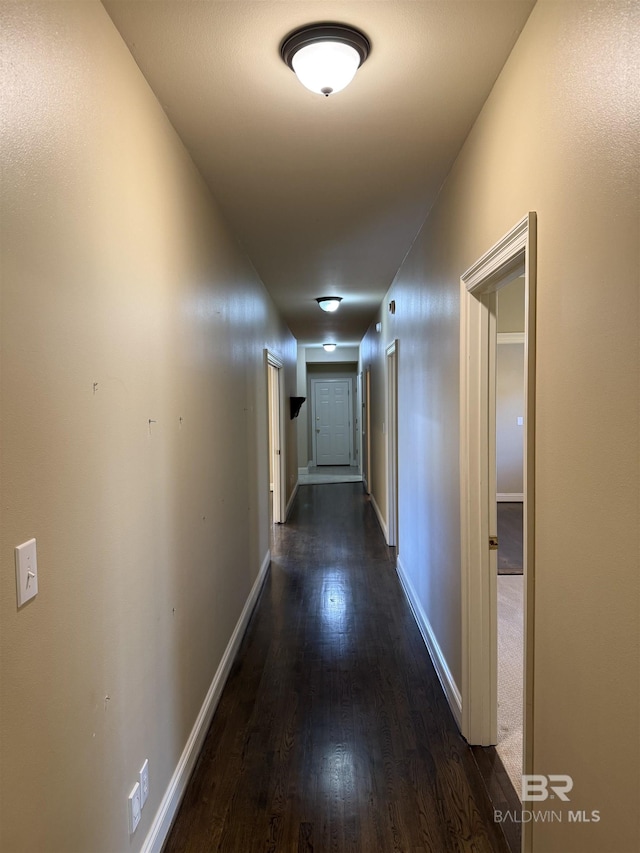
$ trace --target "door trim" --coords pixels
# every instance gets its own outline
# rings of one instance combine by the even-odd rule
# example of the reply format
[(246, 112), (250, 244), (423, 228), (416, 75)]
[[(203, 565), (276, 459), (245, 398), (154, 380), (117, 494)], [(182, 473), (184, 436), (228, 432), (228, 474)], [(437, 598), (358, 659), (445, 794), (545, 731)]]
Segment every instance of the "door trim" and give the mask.
[[(284, 362), (272, 351), (265, 349), (265, 368), (267, 395), (267, 412), (268, 424), (267, 439), (269, 459), (268, 481), (270, 486), (271, 455), (274, 450), (278, 450), (277, 459), (274, 465), (273, 516), (273, 523), (282, 523), (286, 520), (285, 497), (285, 485), (286, 481), (285, 468), (285, 436), (284, 427), (285, 421), (284, 396)], [(277, 372), (277, 401), (272, 399), (270, 376), (270, 367), (275, 368)], [(274, 431), (277, 435), (276, 446), (272, 447), (272, 435)]]
[(365, 366), (363, 372), (363, 397), (362, 420), (362, 455), (361, 460), (364, 489), (367, 494), (371, 494), (371, 451), (370, 428), (371, 419), (370, 416), (370, 402), (371, 370), (370, 366)]
[(386, 406), (387, 438), (386, 442), (387, 472), (387, 544), (398, 548), (398, 453), (397, 430), (398, 372), (397, 359), (398, 342), (396, 338), (385, 350), (386, 400)]
[[(525, 264), (525, 335), (524, 526), (523, 558), (524, 568), (524, 690), (523, 773), (531, 773), (533, 744), (534, 563), (535, 333), (536, 237), (536, 214), (531, 212), (463, 274), (460, 281), (460, 476), (461, 498), (462, 630), (462, 732), (470, 743), (484, 745), (495, 743), (497, 731), (497, 645), (496, 580), (491, 574), (488, 543), (490, 506), (497, 496), (491, 493), (490, 459), (491, 408), (495, 414), (495, 382), (491, 382), (490, 372), (496, 344), (495, 315), (492, 320), (491, 304), (496, 290), (513, 278)], [(523, 836), (528, 837), (530, 827), (524, 826)]]
[(319, 375), (310, 380), (311, 394), (311, 426), (312, 448), (312, 463), (314, 467), (317, 466), (317, 452), (315, 426), (316, 420), (316, 384), (321, 383), (347, 382), (348, 387), (349, 434), (349, 466), (353, 466), (354, 454), (354, 437), (353, 439), (355, 413), (354, 408), (353, 378), (348, 376), (323, 378)]

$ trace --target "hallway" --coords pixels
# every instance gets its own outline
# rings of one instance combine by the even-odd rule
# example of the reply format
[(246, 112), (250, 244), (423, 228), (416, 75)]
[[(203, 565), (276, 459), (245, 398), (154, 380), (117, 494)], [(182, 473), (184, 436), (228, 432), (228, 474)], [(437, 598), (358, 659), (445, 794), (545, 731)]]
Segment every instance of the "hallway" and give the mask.
[(495, 853), (508, 850), (495, 823), (474, 759), (457, 730), (396, 575), (393, 550), (386, 547), (368, 499), (359, 483), (301, 486), (288, 524), (276, 528), (271, 569), (218, 707), (193, 776), (164, 849), (166, 853), (250, 853), (254, 851), (360, 851), (364, 853), (395, 851), (483, 851)]

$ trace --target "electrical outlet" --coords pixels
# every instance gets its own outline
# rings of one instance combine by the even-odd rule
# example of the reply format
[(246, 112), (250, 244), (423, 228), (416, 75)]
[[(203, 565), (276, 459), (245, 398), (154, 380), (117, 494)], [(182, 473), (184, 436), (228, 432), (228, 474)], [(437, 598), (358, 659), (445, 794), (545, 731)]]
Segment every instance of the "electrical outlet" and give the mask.
[(140, 821), (141, 815), (140, 785), (137, 781), (128, 797), (129, 829), (130, 834), (134, 833)]
[(139, 773), (140, 797), (140, 805), (143, 809), (149, 793), (149, 764), (148, 759), (146, 759)]

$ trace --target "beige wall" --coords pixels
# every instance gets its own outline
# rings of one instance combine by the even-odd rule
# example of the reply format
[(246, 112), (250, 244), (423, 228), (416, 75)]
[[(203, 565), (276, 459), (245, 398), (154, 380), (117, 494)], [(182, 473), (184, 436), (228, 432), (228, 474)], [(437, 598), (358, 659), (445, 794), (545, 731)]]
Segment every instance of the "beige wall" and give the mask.
[(514, 280), (497, 292), (497, 303), (496, 307), (497, 317), (497, 333), (525, 332), (525, 296), (524, 277)]
[(499, 495), (519, 496), (522, 500), (523, 490), (523, 441), (524, 425), (518, 425), (517, 419), (524, 416), (524, 343), (498, 343), (496, 354), (496, 490)]
[[(539, 853), (634, 853), (640, 846), (637, 800), (640, 761), (639, 624), (639, 321), (637, 4), (622, 2), (538, 2), (460, 154), (438, 200), (385, 300), (396, 299), (396, 317), (385, 316), (382, 337), (371, 328), (361, 350), (381, 373), (384, 342), (399, 338), (399, 410), (400, 554), (451, 671), (460, 685), (461, 656), (458, 449), (459, 342), (459, 276), (531, 209), (538, 214), (538, 332), (537, 336), (535, 677), (533, 723), (534, 772), (570, 774), (574, 780), (571, 809), (601, 812), (598, 824), (556, 823), (533, 826), (533, 849)], [(373, 476), (381, 495), (382, 470)], [(380, 405), (371, 408), (380, 429)]]
[[(100, 3), (1, 4), (2, 55), (2, 458), (0, 614), (1, 637), (0, 848), (8, 853), (119, 853), (140, 848), (268, 548), (267, 408), (263, 347), (270, 347), (285, 360), (287, 395), (295, 393), (295, 343), (226, 227), (200, 177)], [(34, 535), (38, 542), (39, 596), (17, 612), (13, 547)], [(128, 838), (126, 800), (145, 757), (150, 760), (151, 794), (135, 836)], [(295, 422), (288, 421), (288, 483), (296, 474)]]
[(307, 364), (313, 364), (350, 363), (357, 362), (359, 354), (359, 350), (357, 346), (339, 346), (332, 352), (326, 352), (322, 347), (304, 346), (305, 360)]

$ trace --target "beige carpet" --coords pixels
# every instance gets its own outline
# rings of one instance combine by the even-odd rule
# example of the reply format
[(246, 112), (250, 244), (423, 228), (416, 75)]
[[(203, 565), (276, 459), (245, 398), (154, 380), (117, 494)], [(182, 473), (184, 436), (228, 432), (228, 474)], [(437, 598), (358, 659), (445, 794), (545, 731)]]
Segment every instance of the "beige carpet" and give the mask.
[(500, 575), (498, 579), (498, 742), (496, 749), (518, 795), (521, 791), (522, 759), (523, 662), (523, 577), (519, 575)]

